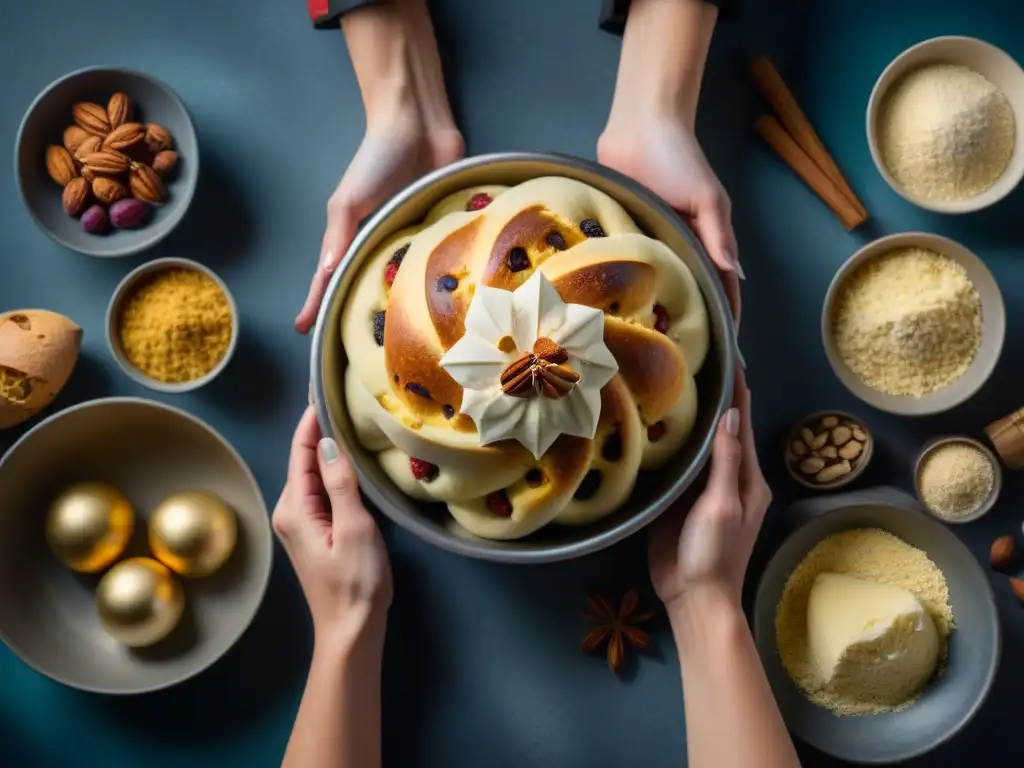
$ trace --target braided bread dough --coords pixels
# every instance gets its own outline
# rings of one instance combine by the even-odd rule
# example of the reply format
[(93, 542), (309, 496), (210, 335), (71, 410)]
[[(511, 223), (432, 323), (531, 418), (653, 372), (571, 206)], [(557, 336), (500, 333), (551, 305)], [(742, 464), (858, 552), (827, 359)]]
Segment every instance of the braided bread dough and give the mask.
[[(698, 403), (694, 376), (704, 362), (710, 340), (705, 304), (692, 273), (680, 258), (662, 242), (646, 237), (618, 202), (588, 185), (562, 177), (543, 177), (511, 187), (479, 187), (454, 193), (436, 204), (421, 224), (395, 233), (382, 244), (357, 277), (342, 313), (342, 338), (348, 361), (345, 377), (346, 401), (359, 442), (377, 455), (383, 469), (404, 493), (421, 501), (446, 503), (454, 519), (471, 533), (489, 539), (518, 539), (551, 522), (579, 526), (601, 519), (622, 505), (632, 492), (639, 470), (658, 468), (680, 449), (693, 428)], [(463, 321), (477, 283), (513, 291), (536, 270), (541, 270), (565, 301), (605, 310), (605, 344), (617, 360), (619, 372), (601, 391), (601, 413), (594, 440), (562, 434), (538, 461), (516, 441), (508, 440), (481, 447), (472, 419), (458, 412), (463, 392), (438, 361), (464, 334)], [(481, 193), (492, 200), (477, 211)]]

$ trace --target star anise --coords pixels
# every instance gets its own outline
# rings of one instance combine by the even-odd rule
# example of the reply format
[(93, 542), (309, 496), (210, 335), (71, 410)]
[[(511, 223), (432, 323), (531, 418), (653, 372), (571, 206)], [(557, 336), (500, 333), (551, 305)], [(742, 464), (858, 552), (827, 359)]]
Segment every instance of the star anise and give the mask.
[(623, 598), (617, 612), (609, 600), (601, 595), (594, 593), (587, 596), (587, 610), (584, 617), (599, 624), (587, 632), (582, 643), (583, 653), (595, 653), (607, 642), (606, 656), (609, 668), (617, 673), (623, 661), (627, 644), (640, 651), (645, 651), (651, 649), (651, 638), (649, 633), (637, 625), (649, 620), (655, 616), (653, 612), (637, 612), (639, 597), (637, 589), (633, 588), (628, 591)]

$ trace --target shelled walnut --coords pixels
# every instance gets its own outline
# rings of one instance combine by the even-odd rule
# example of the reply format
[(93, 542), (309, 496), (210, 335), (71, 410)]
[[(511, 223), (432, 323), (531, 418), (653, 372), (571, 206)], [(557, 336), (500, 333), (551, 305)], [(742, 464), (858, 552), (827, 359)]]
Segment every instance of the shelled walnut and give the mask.
[(791, 434), (785, 453), (786, 462), (791, 474), (802, 483), (814, 487), (828, 488), (844, 484), (853, 478), (870, 460), (872, 445), (870, 433), (862, 422), (846, 414), (833, 412), (811, 414), (800, 422)]

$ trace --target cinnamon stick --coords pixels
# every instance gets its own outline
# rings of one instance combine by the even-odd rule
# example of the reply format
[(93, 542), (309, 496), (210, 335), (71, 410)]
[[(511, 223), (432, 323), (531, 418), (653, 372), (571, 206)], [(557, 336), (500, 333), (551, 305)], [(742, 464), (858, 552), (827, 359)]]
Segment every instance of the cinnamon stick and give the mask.
[(825, 174), (801, 148), (773, 115), (763, 115), (755, 121), (755, 130), (769, 145), (829, 207), (841, 222), (848, 232), (866, 220), (866, 215), (861, 213), (843, 193), (839, 187)]
[(806, 155), (828, 176), (864, 219), (868, 219), (868, 213), (855, 194), (788, 87), (769, 58), (764, 56), (750, 61), (748, 69), (751, 77), (759, 91), (775, 113), (779, 121)]
[(1024, 467), (1024, 407), (988, 425), (985, 430), (991, 442), (1005, 465), (1011, 469), (1019, 469)]

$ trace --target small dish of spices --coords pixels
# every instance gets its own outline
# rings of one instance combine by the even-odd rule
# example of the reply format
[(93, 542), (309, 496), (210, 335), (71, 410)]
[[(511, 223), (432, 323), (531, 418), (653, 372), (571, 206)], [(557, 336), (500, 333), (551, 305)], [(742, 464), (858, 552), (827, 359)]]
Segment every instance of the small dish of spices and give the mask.
[(803, 486), (819, 491), (834, 490), (844, 486), (856, 479), (866, 468), (873, 454), (873, 438), (863, 421), (847, 413), (839, 411), (824, 411), (809, 415), (797, 423), (788, 438), (785, 450), (785, 462), (790, 475)]
[(194, 390), (212, 380), (229, 363), (238, 339), (237, 307), (225, 283), (208, 268), (189, 259), (164, 258), (147, 263), (128, 274), (116, 288), (107, 310), (107, 342), (115, 359), (124, 372), (143, 386), (166, 393), (179, 393)]
[(979, 441), (966, 436), (942, 436), (925, 443), (918, 457), (915, 469), (915, 489), (918, 498), (928, 511), (940, 520), (949, 523), (964, 523), (979, 519), (993, 507), (1000, 493), (1002, 482), (1001, 470), (995, 454)]

